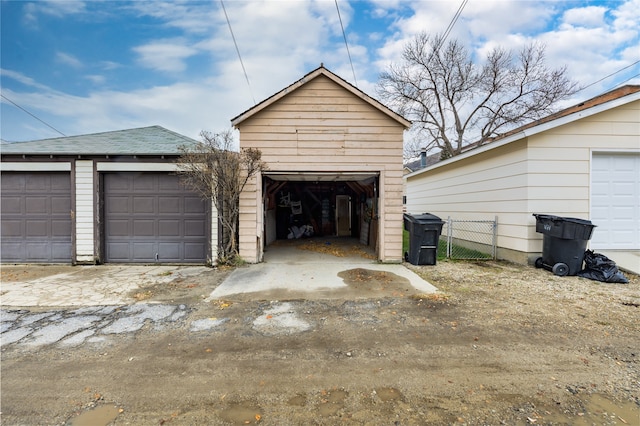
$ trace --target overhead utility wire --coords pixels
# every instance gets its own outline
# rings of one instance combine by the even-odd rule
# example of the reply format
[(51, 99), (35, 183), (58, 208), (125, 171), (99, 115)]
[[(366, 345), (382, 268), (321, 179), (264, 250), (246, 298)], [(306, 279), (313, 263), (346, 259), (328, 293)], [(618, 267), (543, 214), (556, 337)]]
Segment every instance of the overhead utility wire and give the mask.
[(468, 1), (469, 0), (463, 0), (457, 11), (448, 26), (443, 35), (442, 39), (440, 43), (442, 45), (445, 41), (461, 14), (465, 7)]
[(247, 73), (244, 65), (242, 59), (232, 28), (229, 19), (224, 5), (223, 0), (219, 0), (221, 5), (228, 25), (235, 47), (245, 78), (249, 89), (250, 94), (255, 105), (256, 103), (255, 98), (253, 95), (251, 87)]
[(335, 0), (335, 3), (339, 20), (341, 27), (345, 44), (349, 60), (351, 67), (355, 85), (357, 87), (358, 85), (354, 68), (347, 41), (346, 35), (341, 17), (341, 16), (338, 4), (338, 0)]
[(19, 105), (13, 101), (2, 94), (0, 94), (0, 96), (24, 112), (28, 114), (45, 125), (58, 133), (63, 136), (66, 137), (66, 135), (35, 115), (29, 111)]
[(583, 90), (596, 84), (608, 78), (625, 70), (639, 63), (640, 63), (640, 60), (637, 61), (610, 74), (598, 80), (579, 89), (578, 92)]
[(616, 87), (624, 85), (626, 83), (635, 78), (640, 77), (640, 73), (630, 77), (626, 80), (616, 84), (617, 85), (603, 92), (604, 93), (605, 93), (612, 90)]

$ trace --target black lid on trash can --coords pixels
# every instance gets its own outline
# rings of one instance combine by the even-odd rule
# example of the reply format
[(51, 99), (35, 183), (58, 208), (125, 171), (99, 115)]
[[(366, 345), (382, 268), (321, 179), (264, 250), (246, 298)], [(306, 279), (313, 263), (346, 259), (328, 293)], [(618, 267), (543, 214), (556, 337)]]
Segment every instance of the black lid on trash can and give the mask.
[(423, 223), (438, 222), (442, 222), (441, 218), (435, 215), (429, 213), (425, 213), (417, 215), (414, 215), (406, 213), (405, 212), (404, 217), (405, 219), (415, 223)]

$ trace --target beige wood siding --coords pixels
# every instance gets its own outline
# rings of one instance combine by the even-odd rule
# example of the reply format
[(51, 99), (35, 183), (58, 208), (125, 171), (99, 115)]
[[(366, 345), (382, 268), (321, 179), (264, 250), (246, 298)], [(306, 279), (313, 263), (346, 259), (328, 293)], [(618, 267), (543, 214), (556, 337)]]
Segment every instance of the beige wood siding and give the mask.
[(429, 212), (440, 216), (463, 220), (489, 220), (498, 215), (498, 247), (523, 254), (519, 259), (508, 257), (513, 260), (523, 260), (541, 251), (541, 235), (535, 232), (535, 219), (531, 213), (543, 213), (589, 219), (591, 159), (594, 152), (640, 152), (640, 101), (635, 101), (548, 130), (472, 156), (435, 167), (407, 179), (407, 211), (413, 213)]
[[(259, 148), (270, 171), (300, 171), (321, 172), (366, 171), (380, 174), (380, 199), (379, 206), (381, 218), (379, 246), (379, 258), (384, 261), (399, 262), (402, 256), (402, 145), (404, 126), (324, 75), (320, 75), (238, 124), (241, 148)], [(263, 229), (260, 179), (254, 179), (241, 195), (240, 240), (240, 255), (249, 262), (260, 261)]]

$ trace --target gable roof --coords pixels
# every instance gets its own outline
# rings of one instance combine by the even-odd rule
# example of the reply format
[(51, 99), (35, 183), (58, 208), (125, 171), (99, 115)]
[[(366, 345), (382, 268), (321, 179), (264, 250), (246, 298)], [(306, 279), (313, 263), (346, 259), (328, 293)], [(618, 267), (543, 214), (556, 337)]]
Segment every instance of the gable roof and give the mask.
[(197, 141), (159, 126), (146, 127), (99, 133), (38, 140), (3, 144), (0, 147), (0, 154), (55, 155), (179, 155), (179, 146), (199, 143)]
[(413, 177), (426, 171), (470, 157), (505, 145), (525, 138), (599, 113), (636, 101), (640, 99), (640, 86), (634, 85), (626, 85), (590, 99), (510, 131), (480, 146), (474, 146), (460, 154), (409, 174), (404, 177)]
[(232, 126), (236, 127), (245, 120), (265, 109), (287, 95), (292, 92), (321, 75), (326, 77), (372, 106), (399, 123), (408, 130), (412, 123), (377, 100), (371, 97), (345, 80), (330, 71), (321, 64), (318, 68), (310, 72), (297, 81), (278, 92), (237, 116), (231, 119)]

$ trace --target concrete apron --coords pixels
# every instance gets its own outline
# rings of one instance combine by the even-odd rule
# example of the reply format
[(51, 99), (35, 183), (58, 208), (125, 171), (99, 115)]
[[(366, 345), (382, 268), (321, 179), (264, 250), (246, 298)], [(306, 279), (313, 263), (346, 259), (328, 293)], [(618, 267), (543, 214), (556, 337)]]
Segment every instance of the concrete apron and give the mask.
[[(24, 281), (14, 281), (2, 282), (0, 294), (0, 306), (5, 307), (61, 307), (123, 305), (132, 304), (131, 292), (146, 285), (168, 283), (176, 279), (199, 275), (210, 269), (204, 266), (181, 266), (113, 265), (85, 266), (58, 266), (24, 265), (22, 266), (3, 266), (3, 270), (34, 268), (39, 268), (45, 271), (42, 276)], [(59, 273), (47, 274), (47, 269), (55, 270)]]
[[(268, 247), (265, 251), (264, 262), (235, 269), (210, 295), (208, 300), (224, 299), (239, 300), (260, 299), (265, 300), (320, 299), (332, 299), (370, 297), (370, 293), (359, 297), (358, 292), (348, 292), (349, 286), (338, 274), (357, 269), (390, 273), (406, 279), (417, 292), (426, 294), (437, 293), (438, 289), (401, 264), (381, 264), (358, 253), (362, 247), (356, 240), (335, 238), (294, 241), (280, 241)], [(358, 248), (354, 254), (347, 249), (345, 257), (319, 251), (300, 249), (306, 241), (312, 241), (316, 244), (325, 244), (345, 247), (350, 245)]]

